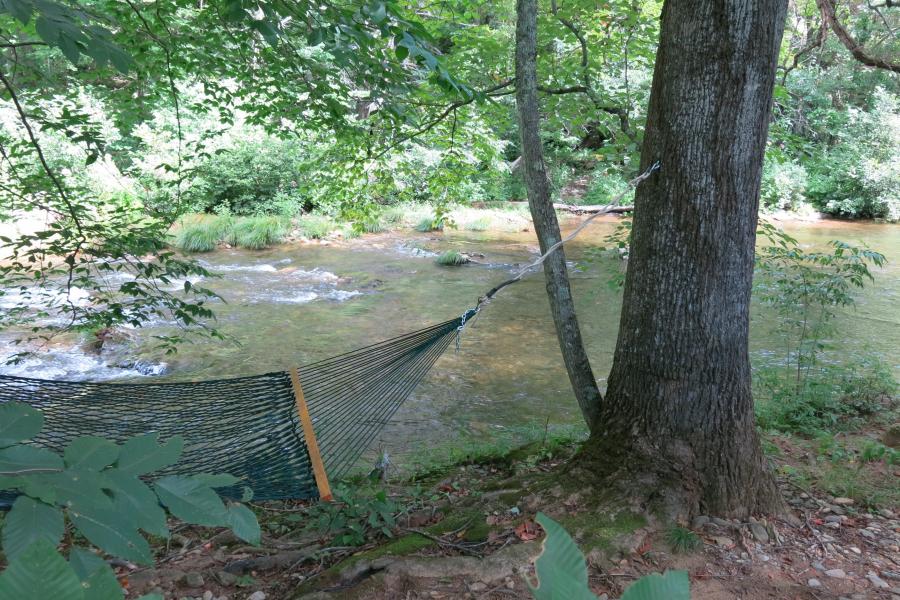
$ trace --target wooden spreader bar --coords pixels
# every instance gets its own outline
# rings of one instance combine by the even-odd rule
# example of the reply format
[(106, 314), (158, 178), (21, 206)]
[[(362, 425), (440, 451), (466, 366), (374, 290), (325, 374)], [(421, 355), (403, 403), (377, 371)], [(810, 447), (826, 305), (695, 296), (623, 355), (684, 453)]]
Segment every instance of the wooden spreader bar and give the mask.
[(321, 500), (330, 502), (333, 498), (330, 486), (318, 446), (312, 422), (299, 377), (299, 372), (297, 368), (291, 368), (289, 372), (298, 415), (302, 426), (312, 468)]

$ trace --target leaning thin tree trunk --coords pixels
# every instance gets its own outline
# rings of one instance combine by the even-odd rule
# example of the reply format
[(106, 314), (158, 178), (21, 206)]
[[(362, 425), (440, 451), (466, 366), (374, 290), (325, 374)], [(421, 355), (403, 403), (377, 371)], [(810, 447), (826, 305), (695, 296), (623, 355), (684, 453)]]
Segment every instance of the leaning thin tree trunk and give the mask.
[(783, 504), (765, 462), (755, 428), (748, 347), (749, 311), (761, 173), (778, 55), (788, 0), (668, 0), (663, 7), (661, 32), (641, 161), (641, 170), (660, 160), (661, 169), (636, 191), (633, 233), (618, 340), (606, 397), (585, 452), (585, 463), (612, 481), (626, 481), (661, 513), (676, 519), (702, 513), (741, 516), (757, 512), (782, 512)]
[[(561, 239), (559, 225), (553, 208), (540, 135), (540, 108), (537, 95), (536, 70), (536, 30), (537, 0), (518, 0), (517, 8), (518, 14), (516, 37), (516, 94), (522, 149), (522, 164), (529, 205), (542, 253)], [(582, 340), (568, 277), (564, 251), (560, 246), (544, 263), (547, 292), (565, 366), (579, 406), (589, 426), (594, 423), (601, 398)]]

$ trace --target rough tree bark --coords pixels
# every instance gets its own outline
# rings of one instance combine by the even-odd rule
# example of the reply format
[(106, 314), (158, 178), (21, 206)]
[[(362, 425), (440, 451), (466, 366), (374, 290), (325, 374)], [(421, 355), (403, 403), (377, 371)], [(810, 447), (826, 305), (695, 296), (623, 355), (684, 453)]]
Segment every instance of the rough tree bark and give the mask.
[(642, 153), (641, 171), (659, 159), (662, 168), (636, 191), (632, 241), (617, 345), (606, 397), (582, 459), (597, 474), (644, 499), (645, 507), (677, 519), (700, 513), (741, 516), (758, 512), (783, 512), (783, 503), (764, 461), (754, 423), (748, 348), (749, 310), (761, 172), (779, 50), (788, 0), (668, 0), (663, 7), (661, 32)]
[[(540, 111), (536, 75), (536, 30), (537, 0), (517, 0), (516, 54), (516, 97), (522, 148), (522, 167), (529, 205), (542, 253), (560, 240), (560, 230), (553, 207), (540, 136)], [(583, 344), (568, 277), (564, 250), (562, 246), (544, 261), (547, 294), (566, 369), (582, 414), (589, 425), (595, 423), (601, 397)]]

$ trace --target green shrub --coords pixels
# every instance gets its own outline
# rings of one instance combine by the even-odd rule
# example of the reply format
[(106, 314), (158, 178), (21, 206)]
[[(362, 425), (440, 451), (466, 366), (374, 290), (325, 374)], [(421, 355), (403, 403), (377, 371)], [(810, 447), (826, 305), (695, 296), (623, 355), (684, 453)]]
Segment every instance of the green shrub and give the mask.
[(832, 141), (828, 146), (818, 146), (807, 161), (807, 169), (810, 175), (806, 194), (819, 209), (838, 216), (858, 218), (882, 218), (894, 221), (900, 219), (900, 112), (900, 101), (896, 95), (881, 88), (874, 90), (871, 107), (862, 108), (851, 106), (840, 112), (825, 112), (832, 122), (829, 131)]
[(204, 160), (195, 170), (192, 184), (184, 193), (191, 210), (198, 212), (213, 212), (226, 209), (232, 214), (245, 216), (264, 214), (295, 214), (304, 205), (304, 199), (299, 196), (297, 191), (302, 186), (301, 174), (304, 169), (304, 158), (299, 142), (266, 137), (261, 140), (249, 140), (237, 142)]
[(888, 367), (876, 359), (867, 358), (845, 365), (827, 365), (814, 367), (803, 377), (798, 388), (795, 369), (769, 367), (757, 369), (754, 374), (757, 422), (763, 430), (816, 435), (826, 432), (850, 430), (862, 421), (884, 410), (886, 401), (890, 402), (896, 393), (897, 386)]
[[(857, 247), (838, 241), (830, 241), (828, 251), (807, 251), (800, 246), (797, 241), (770, 224), (761, 223), (759, 234), (770, 242), (756, 254), (758, 274), (755, 283), (760, 300), (766, 305), (775, 309), (777, 317), (773, 333), (784, 340), (787, 353), (783, 362), (792, 366), (791, 371), (779, 370), (775, 371), (788, 375), (794, 386), (798, 398), (811, 392), (817, 397), (822, 395), (814, 389), (821, 384), (817, 381), (806, 381), (818, 366), (818, 356), (823, 349), (825, 336), (834, 334), (837, 307), (852, 307), (855, 303), (855, 291), (874, 279), (869, 265), (881, 267), (885, 261), (884, 256), (866, 247)], [(785, 392), (789, 387), (786, 381), (780, 392)]]
[(674, 553), (688, 553), (697, 549), (702, 546), (702, 542), (698, 536), (692, 531), (683, 527), (678, 526), (674, 526), (667, 531), (666, 536), (666, 541)]
[(396, 226), (403, 223), (405, 215), (405, 207), (401, 205), (395, 205), (384, 210), (381, 216), (381, 222), (388, 226)]
[(894, 449), (886, 446), (877, 441), (869, 440), (863, 446), (860, 451), (860, 460), (865, 463), (874, 462), (883, 462), (888, 465), (894, 465), (900, 463), (900, 451)]
[(177, 231), (175, 241), (176, 246), (186, 252), (208, 252), (214, 250), (219, 242), (222, 241), (232, 224), (228, 218), (207, 218), (194, 222), (185, 224)]
[(363, 232), (358, 227), (350, 225), (347, 225), (340, 228), (340, 235), (345, 239), (355, 239), (360, 238)]
[(309, 510), (308, 519), (311, 524), (321, 535), (334, 537), (333, 542), (338, 545), (360, 546), (378, 537), (394, 537), (392, 530), (396, 527), (396, 516), (400, 511), (400, 506), (388, 496), (384, 489), (359, 489), (340, 486), (334, 492), (335, 501), (315, 504)]
[(362, 232), (370, 234), (380, 233), (384, 232), (386, 228), (380, 218), (373, 218), (362, 221), (359, 225)]
[(416, 230), (420, 232), (431, 232), (444, 230), (443, 229), (444, 226), (442, 222), (437, 221), (434, 217), (426, 217), (421, 219), (415, 227)]
[(771, 154), (766, 154), (762, 178), (760, 198), (762, 207), (771, 210), (797, 210), (806, 200), (806, 190), (808, 179), (807, 173), (804, 167), (798, 163), (787, 161), (780, 161), (773, 158)]
[(601, 205), (610, 204), (615, 198), (624, 193), (619, 204), (626, 205), (632, 204), (634, 199), (634, 191), (628, 184), (628, 180), (618, 172), (612, 172), (607, 169), (592, 174), (590, 185), (580, 203), (587, 205)]
[(328, 217), (320, 215), (307, 215), (300, 218), (298, 222), (298, 227), (304, 236), (311, 239), (323, 239), (336, 229), (336, 225), (332, 219)]
[(288, 225), (283, 217), (260, 216), (258, 217), (246, 217), (237, 219), (227, 235), (227, 241), (233, 245), (254, 250), (263, 249), (281, 242), (287, 233)]
[(443, 266), (459, 266), (469, 263), (469, 259), (457, 251), (452, 250), (441, 253), (436, 259), (436, 264)]
[[(27, 442), (42, 430), (43, 414), (20, 402), (0, 404), (0, 489), (20, 493), (2, 522), (2, 546), (8, 565), (0, 576), (0, 597), (21, 600), (46, 600), (54, 597), (75, 600), (121, 600), (125, 597), (115, 574), (106, 560), (87, 547), (74, 546), (66, 532), (74, 530), (83, 539), (106, 554), (143, 565), (153, 564), (153, 552), (142, 531), (153, 536), (169, 537), (168, 513), (189, 523), (230, 527), (237, 537), (256, 545), (262, 535), (254, 513), (239, 503), (224, 504), (213, 488), (234, 486), (239, 480), (228, 475), (167, 476), (148, 480), (147, 475), (179, 461), (184, 441), (177, 435), (161, 446), (155, 433), (131, 438), (120, 446), (103, 438), (88, 436), (73, 439), (62, 456)], [(68, 560), (57, 550), (65, 535)]]

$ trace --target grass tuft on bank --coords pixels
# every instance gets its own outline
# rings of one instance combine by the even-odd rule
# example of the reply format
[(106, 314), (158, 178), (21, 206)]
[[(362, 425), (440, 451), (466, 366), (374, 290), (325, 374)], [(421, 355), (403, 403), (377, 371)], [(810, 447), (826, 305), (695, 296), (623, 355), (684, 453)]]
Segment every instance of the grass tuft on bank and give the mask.
[(273, 216), (239, 217), (200, 215), (184, 219), (174, 234), (174, 245), (183, 251), (193, 253), (214, 251), (222, 243), (255, 250), (266, 248), (282, 242), (288, 234), (290, 224), (287, 218)]

